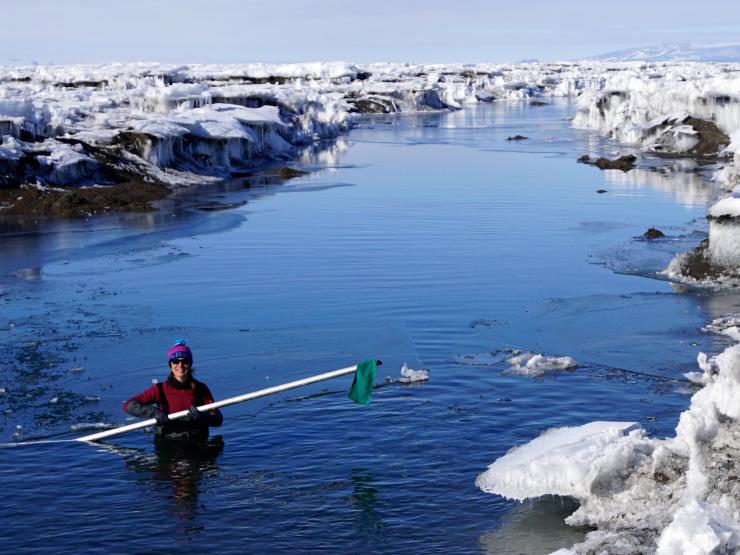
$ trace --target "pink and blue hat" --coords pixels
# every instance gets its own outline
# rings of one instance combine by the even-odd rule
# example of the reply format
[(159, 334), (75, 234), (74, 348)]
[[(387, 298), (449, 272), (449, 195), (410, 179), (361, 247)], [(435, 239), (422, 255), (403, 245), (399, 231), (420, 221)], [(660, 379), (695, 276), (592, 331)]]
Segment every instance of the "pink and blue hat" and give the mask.
[(192, 363), (193, 359), (192, 352), (183, 339), (177, 339), (174, 345), (169, 350), (167, 355), (168, 359), (168, 363), (176, 360), (184, 360)]

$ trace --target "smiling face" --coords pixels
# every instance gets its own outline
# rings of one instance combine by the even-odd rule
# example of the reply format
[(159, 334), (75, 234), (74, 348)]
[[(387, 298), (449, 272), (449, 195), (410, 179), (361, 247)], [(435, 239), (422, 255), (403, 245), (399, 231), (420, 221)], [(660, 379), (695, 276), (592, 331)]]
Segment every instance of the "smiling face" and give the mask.
[(172, 373), (176, 380), (184, 384), (188, 379), (190, 375), (192, 368), (192, 362), (181, 358), (176, 360), (170, 361), (169, 365)]

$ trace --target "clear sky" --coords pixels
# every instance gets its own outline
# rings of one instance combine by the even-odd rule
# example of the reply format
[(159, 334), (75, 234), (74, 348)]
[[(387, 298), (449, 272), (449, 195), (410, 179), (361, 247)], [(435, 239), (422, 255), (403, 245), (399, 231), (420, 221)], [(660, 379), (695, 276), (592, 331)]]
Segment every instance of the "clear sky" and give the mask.
[(113, 61), (156, 61), (177, 63), (339, 61), (362, 63), (378, 61), (413, 62), (510, 62), (528, 59), (551, 61), (574, 59), (625, 48), (673, 43), (740, 42), (740, 5), (737, 0), (624, 0), (609, 2), (577, 0), (361, 0), (1, 0), (2, 30), (0, 34), (0, 63), (91, 63)]

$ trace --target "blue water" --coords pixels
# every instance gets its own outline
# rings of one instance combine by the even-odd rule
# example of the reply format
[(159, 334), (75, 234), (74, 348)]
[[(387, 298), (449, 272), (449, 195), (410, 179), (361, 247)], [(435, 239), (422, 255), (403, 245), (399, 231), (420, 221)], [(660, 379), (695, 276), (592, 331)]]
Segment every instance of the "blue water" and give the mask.
[[(714, 192), (686, 200), (680, 179), (630, 184), (574, 161), (581, 153), (615, 153), (621, 148), (568, 125), (574, 106), (558, 101), (540, 108), (516, 103), (478, 106), (454, 113), (368, 118), (341, 140), (293, 164), (312, 173), (280, 185), (239, 179), (210, 190), (165, 201), (160, 212), (64, 222), (4, 221), (0, 249), (0, 440), (67, 439), (84, 434), (69, 427), (89, 422), (125, 423), (120, 402), (167, 375), (163, 357), (174, 338), (185, 337), (194, 348), (196, 373), (220, 399), (375, 358), (384, 360), (371, 406), (359, 408), (346, 398), (351, 376), (224, 409), (223, 449), (196, 455), (164, 453), (153, 448), (152, 435), (137, 431), (97, 447), (76, 443), (49, 443), (0, 448), (0, 480), (4, 546), (11, 551), (106, 552), (348, 552), (544, 553), (577, 542), (584, 532), (561, 524), (574, 505), (569, 499), (543, 499), (521, 505), (478, 491), (473, 481), (497, 456), (551, 428), (602, 419), (639, 421), (653, 436), (670, 436), (691, 392), (681, 374), (694, 368), (698, 351), (719, 352), (722, 342), (699, 331), (707, 321), (739, 306), (737, 294), (681, 290), (653, 275), (673, 254), (702, 240), (706, 207)], [(507, 365), (473, 366), (456, 362), (507, 347), (575, 357), (579, 368), (534, 379), (505, 373)], [(429, 382), (410, 385), (394, 383), (402, 363), (429, 370)], [(650, 226), (662, 228), (669, 237), (653, 244), (638, 237)], [(244, 203), (226, 211), (200, 211), (205, 202)], [(515, 133), (529, 137), (524, 141), (506, 141)]]

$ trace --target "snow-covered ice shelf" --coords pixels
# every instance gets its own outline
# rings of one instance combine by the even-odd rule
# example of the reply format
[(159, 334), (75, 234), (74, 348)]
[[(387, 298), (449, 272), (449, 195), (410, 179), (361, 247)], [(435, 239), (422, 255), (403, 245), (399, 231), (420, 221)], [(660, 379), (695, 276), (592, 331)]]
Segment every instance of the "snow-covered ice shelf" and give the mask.
[[(318, 140), (334, 138), (350, 126), (353, 114), (458, 109), (469, 103), (570, 96), (582, 97), (574, 125), (602, 130), (620, 140), (677, 152), (706, 152), (727, 137), (725, 153), (736, 152), (739, 142), (735, 131), (740, 128), (739, 65), (660, 63), (508, 64), (381, 64), (359, 65), (337, 62), (304, 64), (174, 65), (143, 63), (97, 65), (1, 67), (0, 76), (0, 187), (30, 182), (42, 185), (84, 185), (106, 179), (101, 167), (107, 165), (171, 185), (201, 181), (266, 162), (294, 157), (296, 148)], [(706, 129), (697, 130), (697, 121), (709, 121), (719, 133), (708, 146)], [(728, 180), (737, 174), (725, 171)]]

